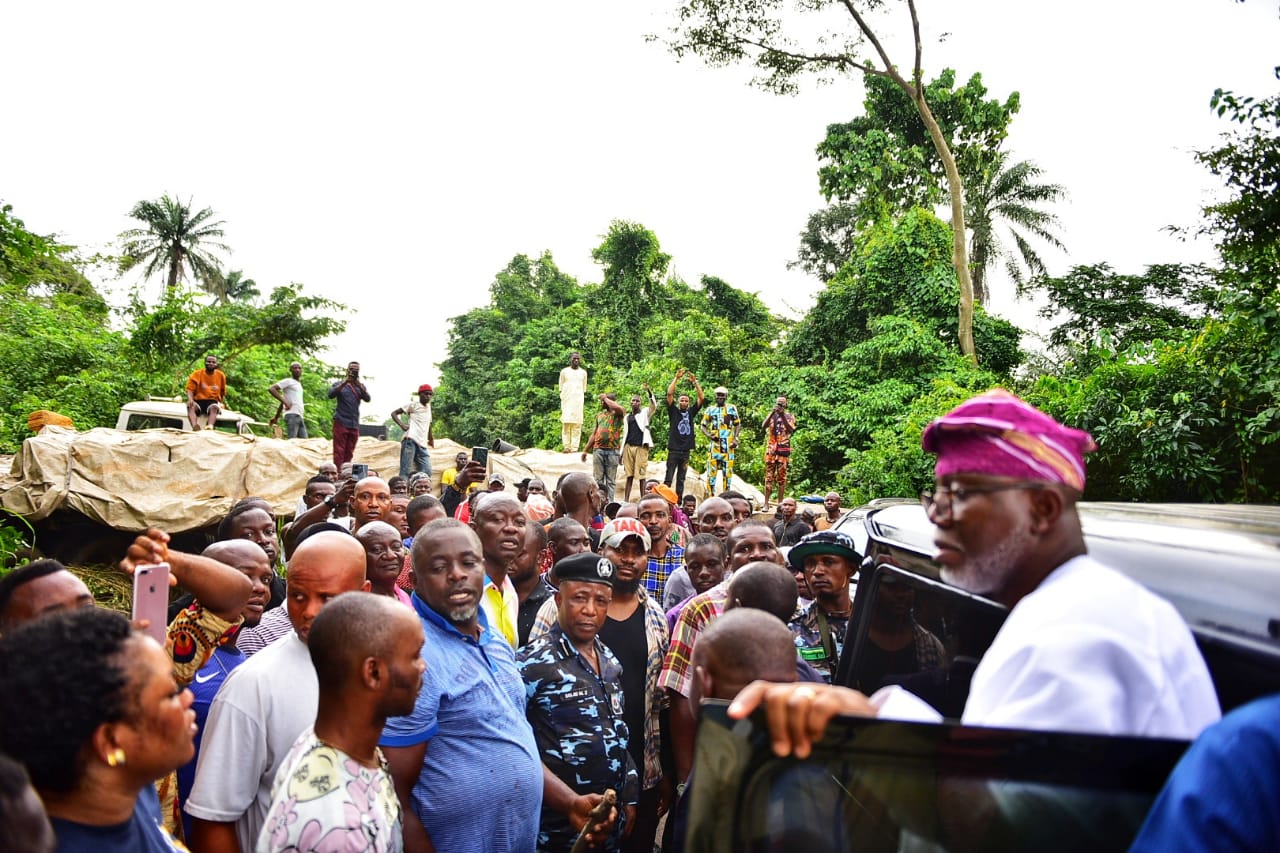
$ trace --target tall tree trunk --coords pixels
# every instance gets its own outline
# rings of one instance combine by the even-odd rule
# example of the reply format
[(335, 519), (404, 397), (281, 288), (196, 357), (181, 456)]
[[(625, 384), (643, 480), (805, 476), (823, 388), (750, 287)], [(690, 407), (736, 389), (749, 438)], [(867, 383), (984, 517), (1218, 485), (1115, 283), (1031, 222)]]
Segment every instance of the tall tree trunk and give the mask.
[(971, 273), (974, 298), (977, 304), (985, 306), (988, 300), (988, 294), (985, 285), (985, 270), (988, 264), (988, 246), (986, 241), (980, 239), (978, 234), (975, 230), (970, 249)]
[(916, 86), (912, 93), (917, 109), (928, 130), (946, 173), (951, 198), (953, 238), (953, 262), (960, 288), (960, 298), (958, 314), (958, 338), (961, 351), (976, 367), (978, 363), (973, 336), (974, 288), (969, 267), (965, 237), (965, 221), (963, 207), (963, 185), (955, 161), (944, 136), (924, 97), (923, 87)]
[(183, 257), (183, 252), (181, 246), (175, 245), (171, 248), (170, 255), (170, 261), (168, 275), (166, 285), (168, 290), (173, 290), (177, 285), (180, 273)]

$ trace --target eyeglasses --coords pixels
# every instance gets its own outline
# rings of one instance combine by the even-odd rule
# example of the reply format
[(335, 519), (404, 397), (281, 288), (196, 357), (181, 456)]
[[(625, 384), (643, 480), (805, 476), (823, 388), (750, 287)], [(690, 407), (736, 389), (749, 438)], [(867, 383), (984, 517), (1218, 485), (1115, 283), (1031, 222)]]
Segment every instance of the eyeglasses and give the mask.
[(988, 494), (1011, 490), (1037, 490), (1043, 488), (1046, 484), (1035, 482), (1021, 482), (1017, 483), (997, 484), (982, 486), (956, 487), (952, 488), (942, 487), (934, 491), (923, 491), (920, 495), (920, 501), (927, 515), (934, 516), (940, 519), (953, 517), (953, 510), (956, 505), (962, 505), (971, 495)]

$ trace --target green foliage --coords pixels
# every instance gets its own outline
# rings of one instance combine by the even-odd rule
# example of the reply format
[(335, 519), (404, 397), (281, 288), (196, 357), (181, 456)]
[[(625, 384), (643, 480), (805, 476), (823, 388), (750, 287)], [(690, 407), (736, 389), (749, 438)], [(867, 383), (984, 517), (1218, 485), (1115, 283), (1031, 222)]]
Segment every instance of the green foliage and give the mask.
[[(944, 167), (917, 108), (906, 92), (892, 80), (871, 76), (865, 82), (864, 115), (846, 123), (830, 125), (823, 141), (818, 146), (820, 188), (826, 198), (853, 204), (861, 228), (915, 207), (932, 207), (946, 198), (947, 188)], [(1019, 94), (1014, 92), (1003, 102), (990, 98), (979, 74), (974, 74), (965, 84), (956, 87), (954, 70), (946, 69), (934, 80), (925, 85), (924, 96), (950, 148), (964, 183), (983, 171), (1006, 136), (1011, 117), (1019, 110)]]
[[(1066, 249), (1053, 231), (1061, 225), (1056, 215), (1042, 209), (1041, 205), (1063, 199), (1067, 192), (1061, 185), (1041, 183), (1042, 170), (1030, 161), (1011, 162), (1007, 152), (991, 151), (976, 164), (965, 177), (965, 220), (970, 232), (970, 262), (976, 302), (987, 303), (986, 272), (991, 263), (1004, 259), (1006, 272), (1020, 289), (1025, 284), (1028, 272), (1033, 276), (1046, 274), (1045, 266), (1031, 241), (1032, 237), (1060, 250)], [(1012, 251), (1000, 238), (1001, 224), (1012, 239)]]
[(145, 393), (146, 380), (133, 362), (132, 353), (123, 334), (110, 329), (96, 302), (88, 303), (76, 295), (61, 293), (48, 296), (33, 296), (6, 284), (0, 291), (0, 448), (12, 453), (30, 433), (27, 426), (27, 414), (44, 408), (71, 418), (78, 428), (114, 425), (120, 404)]
[(203, 287), (209, 288), (222, 277), (221, 266), (215, 252), (229, 252), (230, 248), (220, 241), (224, 234), (221, 221), (213, 221), (214, 212), (208, 207), (192, 213), (191, 200), (184, 202), (165, 193), (160, 199), (139, 201), (130, 212), (131, 217), (141, 222), (145, 227), (126, 230), (120, 236), (123, 252), (120, 262), (121, 273), (143, 264), (143, 276), (149, 278), (159, 271), (166, 275), (166, 288), (172, 290), (188, 273)]
[[(123, 328), (116, 328), (104, 303), (75, 266), (81, 262), (70, 248), (30, 234), (6, 207), (0, 213), (0, 377), (0, 449), (12, 453), (29, 434), (27, 415), (44, 408), (70, 417), (79, 430), (115, 425), (121, 404), (150, 395), (182, 395), (186, 378), (208, 351), (218, 355), (229, 378), (228, 405), (264, 421), (274, 414), (276, 404), (265, 389), (287, 374), (290, 361), (304, 360), (303, 382), (308, 401), (322, 401), (327, 390), (326, 377), (337, 370), (311, 358), (345, 323), (336, 318), (346, 307), (323, 298), (305, 295), (300, 285), (277, 286), (264, 301), (241, 283), (235, 303), (209, 304), (193, 292), (169, 288), (153, 308), (135, 296), (122, 313)], [(321, 405), (307, 408), (308, 427), (313, 435), (327, 435), (330, 425)], [(51, 269), (75, 272), (59, 279), (32, 273)]]
[(1116, 274), (1108, 263), (1075, 266), (1063, 277), (1038, 277), (1031, 286), (1047, 295), (1047, 303), (1039, 315), (1046, 320), (1060, 319), (1050, 332), (1049, 342), (1078, 371), (1085, 371), (1138, 343), (1180, 336), (1199, 327), (1205, 315), (1222, 298), (1215, 272), (1199, 265), (1151, 264), (1142, 275)]
[(107, 310), (105, 302), (77, 267), (77, 261), (71, 248), (61, 244), (53, 236), (41, 236), (28, 231), (22, 221), (12, 215), (12, 205), (0, 204), (0, 285), (10, 286), (25, 294), (66, 294), (79, 297), (82, 308), (105, 314)]
[(0, 507), (0, 577), (25, 560), (35, 542), (35, 533), (33, 527), (24, 517), (4, 508)]
[(637, 223), (615, 220), (601, 244), (592, 253), (593, 259), (604, 267), (603, 280), (594, 295), (594, 301), (611, 341), (614, 360), (625, 363), (640, 357), (641, 327), (657, 303), (666, 301), (668, 294), (663, 280), (670, 262), (670, 256), (662, 252), (655, 234)]
[(1097, 500), (1188, 501), (1222, 501), (1238, 496), (1240, 484), (1229, 440), (1199, 350), (1193, 339), (1135, 344), (1081, 378), (1042, 377), (1027, 398), (1058, 418), (1089, 431), (1099, 448), (1088, 460), (1088, 496)]
[[(603, 284), (580, 284), (559, 271), (549, 253), (535, 260), (519, 254), (497, 275), (490, 287), (491, 303), (452, 319), (448, 357), (441, 363), (442, 381), (435, 403), (436, 413), (454, 439), (467, 444), (488, 444), (498, 437), (521, 446), (556, 447), (560, 439), (558, 376), (573, 351), (580, 352), (591, 379), (585, 411), (588, 430), (598, 406), (591, 398), (610, 390), (624, 400), (648, 382), (662, 403), (671, 378), (679, 366), (694, 371), (708, 393), (717, 383), (733, 384), (739, 375), (768, 361), (785, 324), (771, 315), (757, 296), (742, 292), (715, 276), (704, 276), (698, 288), (665, 274), (671, 258), (661, 252), (656, 236), (640, 224), (616, 221), (592, 256), (605, 267)], [(659, 456), (665, 448), (666, 430), (653, 430)]]
[(1089, 496), (1098, 499), (1160, 501), (1280, 501), (1280, 299), (1276, 286), (1280, 248), (1280, 95), (1259, 101), (1218, 91), (1211, 102), (1219, 114), (1239, 125), (1218, 148), (1197, 154), (1197, 159), (1225, 181), (1228, 197), (1206, 207), (1201, 232), (1217, 237), (1224, 269), (1153, 264), (1141, 275), (1118, 275), (1106, 264), (1074, 267), (1065, 277), (1037, 279), (1056, 310), (1066, 315), (1049, 336), (1065, 363), (1055, 372), (1039, 377), (1029, 391), (1030, 400), (1061, 419), (1089, 430), (1100, 448), (1089, 459)]
[(933, 481), (934, 457), (925, 453), (921, 446), (921, 437), (928, 423), (949, 411), (965, 400), (995, 385), (994, 377), (971, 369), (966, 362), (951, 373), (936, 378), (894, 410), (887, 412), (887, 416), (871, 435), (864, 447), (853, 449), (848, 455), (848, 464), (837, 473), (839, 491), (855, 504), (886, 496), (910, 497), (929, 487)]
[[(1211, 106), (1219, 115), (1239, 126), (1233, 131), (1223, 134), (1223, 144), (1217, 148), (1196, 153), (1196, 160), (1224, 181), (1229, 197), (1204, 209), (1206, 221), (1202, 231), (1219, 237), (1219, 250), (1227, 264), (1251, 275), (1253, 284), (1274, 290), (1275, 281), (1280, 272), (1280, 93), (1260, 100), (1219, 89), (1212, 95)], [(1275, 74), (1280, 80), (1280, 66)]]
[[(875, 224), (859, 240), (856, 254), (819, 295), (813, 309), (793, 329), (784, 348), (787, 356), (800, 365), (828, 363), (851, 345), (870, 338), (874, 320), (893, 315), (910, 318), (931, 328), (942, 340), (955, 344), (958, 321), (955, 308), (960, 295), (951, 258), (951, 229), (928, 210), (917, 207), (896, 220)], [(1017, 327), (980, 309), (975, 311), (975, 335), (984, 364), (996, 374), (1008, 374), (1021, 360)]]

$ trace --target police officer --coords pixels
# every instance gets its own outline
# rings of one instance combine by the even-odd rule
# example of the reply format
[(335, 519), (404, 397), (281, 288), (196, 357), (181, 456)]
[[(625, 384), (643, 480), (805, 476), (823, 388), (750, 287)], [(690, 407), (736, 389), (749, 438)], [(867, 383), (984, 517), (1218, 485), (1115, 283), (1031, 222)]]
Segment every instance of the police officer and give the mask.
[[(558, 560), (554, 570), (560, 587), (555, 594), (559, 622), (519, 651), (517, 660), (527, 691), (526, 713), (545, 766), (578, 794), (601, 794), (608, 788), (615, 789), (624, 818), (603, 845), (604, 850), (615, 850), (623, 834), (629, 831), (639, 796), (639, 775), (627, 747), (629, 732), (623, 719), (622, 668), (616, 657), (597, 637), (607, 617), (616, 570), (611, 561), (588, 551)], [(577, 833), (563, 814), (542, 808), (538, 845), (538, 851), (568, 851)]]

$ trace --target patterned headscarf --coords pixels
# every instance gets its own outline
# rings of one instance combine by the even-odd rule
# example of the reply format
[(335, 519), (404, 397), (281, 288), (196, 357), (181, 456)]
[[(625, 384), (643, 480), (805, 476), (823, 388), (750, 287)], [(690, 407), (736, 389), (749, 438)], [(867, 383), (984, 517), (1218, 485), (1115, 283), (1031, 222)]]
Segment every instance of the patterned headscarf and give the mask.
[(922, 436), (923, 450), (937, 455), (935, 475), (941, 477), (957, 473), (976, 473), (1066, 484), (1083, 493), (1085, 482), (1084, 454), (1097, 448), (1088, 433), (1065, 426), (1003, 389), (996, 388), (972, 398), (929, 425)]

